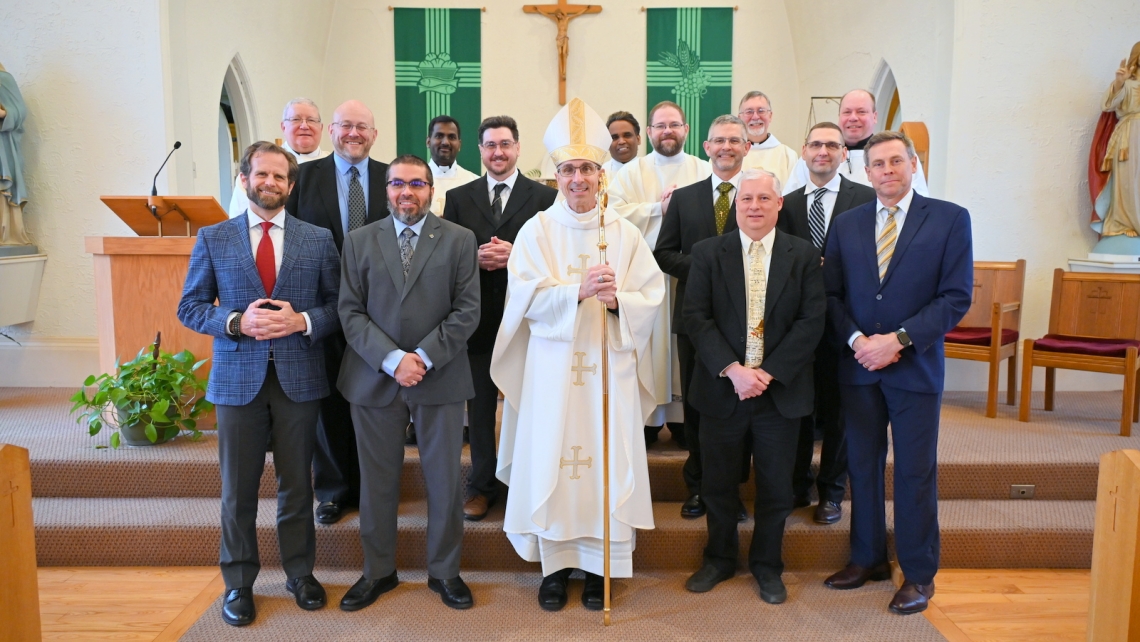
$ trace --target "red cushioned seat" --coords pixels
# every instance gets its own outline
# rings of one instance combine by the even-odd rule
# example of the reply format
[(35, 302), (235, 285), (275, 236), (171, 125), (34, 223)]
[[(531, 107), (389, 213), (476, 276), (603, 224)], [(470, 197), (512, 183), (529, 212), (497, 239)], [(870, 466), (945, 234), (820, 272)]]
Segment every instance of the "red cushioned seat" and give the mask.
[[(978, 327), (958, 326), (945, 335), (946, 342), (970, 345), (985, 346), (991, 346), (991, 327)], [(1003, 328), (1001, 346), (1018, 341), (1019, 335), (1017, 330)]]
[(1048, 334), (1034, 342), (1034, 349), (1042, 351), (1088, 355), (1092, 356), (1113, 357), (1123, 358), (1126, 353), (1126, 349), (1131, 346), (1140, 348), (1140, 340), (1080, 337), (1055, 334)]

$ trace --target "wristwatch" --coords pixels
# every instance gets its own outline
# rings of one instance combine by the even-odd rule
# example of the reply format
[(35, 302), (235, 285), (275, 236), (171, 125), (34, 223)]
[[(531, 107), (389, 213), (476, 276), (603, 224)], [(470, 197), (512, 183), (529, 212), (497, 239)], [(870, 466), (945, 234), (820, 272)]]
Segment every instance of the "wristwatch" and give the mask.
[(904, 329), (900, 329), (895, 332), (896, 336), (901, 344), (902, 344), (903, 348), (910, 347), (913, 343), (909, 336)]
[(228, 333), (235, 336), (241, 336), (241, 320), (243, 314), (239, 313), (231, 319), (227, 329)]

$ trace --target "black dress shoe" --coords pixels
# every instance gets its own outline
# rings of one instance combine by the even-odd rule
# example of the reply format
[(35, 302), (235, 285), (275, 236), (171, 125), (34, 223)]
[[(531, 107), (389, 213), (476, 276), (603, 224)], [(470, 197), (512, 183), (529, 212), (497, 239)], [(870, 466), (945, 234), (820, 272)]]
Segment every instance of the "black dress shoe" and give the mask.
[(701, 569), (688, 578), (685, 585), (686, 590), (697, 593), (703, 593), (712, 590), (715, 586), (721, 582), (732, 578), (734, 574), (730, 572), (727, 573), (723, 572), (714, 565), (706, 563)]
[(738, 523), (742, 523), (748, 520), (749, 515), (742, 500), (740, 502), (738, 507), (737, 518)]
[(644, 426), (644, 433), (646, 445), (647, 447), (655, 443), (659, 440), (659, 433), (663, 426)]
[(820, 524), (833, 524), (839, 521), (842, 515), (842, 509), (839, 503), (831, 501), (821, 501), (817, 506), (814, 512), (813, 521)]
[(763, 601), (770, 604), (780, 604), (786, 601), (787, 597), (787, 590), (780, 576), (773, 572), (767, 572), (757, 576), (760, 592), (760, 596)]
[(686, 519), (694, 519), (706, 515), (706, 507), (699, 494), (693, 494), (682, 504), (681, 511), (681, 516)]
[(806, 496), (795, 496), (793, 500), (793, 504), (794, 508), (801, 508), (806, 507), (811, 505), (810, 499)]
[(666, 424), (670, 431), (672, 440), (677, 446), (683, 450), (688, 450), (687, 443), (684, 432), (684, 424), (679, 422), (668, 422)]
[(455, 578), (444, 580), (429, 577), (428, 584), (429, 589), (439, 594), (443, 603), (452, 608), (461, 610), (471, 608), (473, 604), (473, 598), (470, 589), (460, 577), (456, 576)]
[(868, 581), (881, 581), (891, 579), (891, 569), (889, 563), (885, 562), (871, 568), (865, 568), (850, 562), (844, 569), (832, 575), (825, 580), (825, 585), (831, 588), (841, 590), (855, 589), (863, 586)]
[(929, 600), (934, 594), (934, 583), (923, 585), (908, 582), (904, 582), (903, 586), (896, 592), (889, 606), (890, 610), (901, 615), (907, 615), (921, 612), (927, 609)]
[(326, 591), (312, 574), (288, 580), (286, 584), (287, 591), (294, 595), (298, 606), (305, 610), (316, 610), (326, 606), (327, 600)]
[(256, 617), (256, 611), (251, 587), (244, 587), (227, 591), (222, 607), (222, 619), (231, 626), (244, 626), (252, 623)]
[(585, 584), (581, 599), (583, 606), (589, 610), (598, 611), (604, 609), (604, 580), (603, 576), (585, 572)]
[(567, 604), (567, 585), (569, 577), (573, 569), (564, 569), (544, 577), (539, 589), (538, 598), (541, 608), (548, 611), (559, 611)]
[(395, 570), (389, 576), (376, 580), (370, 580), (362, 576), (348, 591), (341, 600), (340, 607), (342, 611), (356, 611), (364, 608), (375, 602), (380, 595), (395, 588), (400, 583)]
[(337, 501), (333, 502), (320, 502), (315, 510), (315, 518), (316, 522), (327, 525), (336, 523), (352, 508), (346, 503), (342, 501)]

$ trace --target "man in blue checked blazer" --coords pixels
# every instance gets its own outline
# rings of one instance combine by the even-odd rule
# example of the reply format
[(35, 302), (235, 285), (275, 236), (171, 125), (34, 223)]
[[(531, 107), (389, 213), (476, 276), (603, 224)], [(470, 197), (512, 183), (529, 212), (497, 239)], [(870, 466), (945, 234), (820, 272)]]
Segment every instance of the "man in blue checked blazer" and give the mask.
[(340, 328), (337, 308), (340, 275), (338, 255), (331, 232), (291, 217), (283, 207), (297, 177), (298, 165), (293, 156), (270, 142), (251, 144), (241, 159), (240, 179), (251, 203), (245, 215), (199, 230), (177, 315), (193, 331), (213, 336), (213, 365), (206, 396), (216, 407), (222, 487), (220, 566), (227, 590), (222, 607), (223, 620), (236, 627), (251, 623), (256, 615), (251, 588), (260, 569), (256, 529), (258, 494), (267, 443), (271, 440), (279, 486), (277, 519), (279, 547), (289, 589), (302, 609), (313, 610), (326, 605), (325, 591), (312, 574), (315, 558), (315, 535), (311, 470), (320, 400), (329, 394), (322, 339)]

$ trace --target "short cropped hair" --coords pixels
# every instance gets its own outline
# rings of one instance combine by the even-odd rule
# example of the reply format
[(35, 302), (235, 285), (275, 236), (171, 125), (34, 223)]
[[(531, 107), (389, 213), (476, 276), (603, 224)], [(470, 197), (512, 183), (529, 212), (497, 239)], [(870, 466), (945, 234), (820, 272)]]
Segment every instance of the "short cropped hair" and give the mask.
[(773, 187), (777, 195), (782, 195), (782, 184), (779, 178), (773, 173), (767, 170), (756, 168), (742, 170), (740, 182), (741, 186), (746, 181), (759, 179), (766, 176), (771, 178), (773, 183)]
[(239, 172), (248, 178), (250, 175), (253, 156), (262, 153), (270, 154), (275, 153), (285, 157), (288, 165), (287, 179), (289, 184), (295, 184), (299, 171), (299, 165), (294, 155), (290, 153), (280, 146), (268, 141), (257, 141), (245, 149), (239, 164)]
[(636, 118), (629, 111), (617, 111), (609, 116), (606, 123), (607, 130), (615, 121), (624, 121), (629, 123), (635, 130), (635, 135), (640, 136), (641, 132), (640, 126)]
[(426, 161), (414, 154), (406, 154), (395, 157), (389, 165), (385, 177), (385, 183), (390, 179), (391, 168), (397, 165), (411, 165), (420, 167), (424, 170), (426, 177), (426, 181), (429, 186), (434, 186), (433, 176), (430, 168)]
[(675, 109), (680, 113), (682, 122), (683, 124), (687, 124), (686, 116), (682, 107), (677, 103), (670, 101), (661, 101), (652, 107), (648, 115), (648, 122), (652, 124), (654, 115), (660, 108), (670, 107)]
[(738, 104), (738, 110), (742, 107), (745, 102), (754, 98), (763, 98), (768, 104), (769, 109), (772, 109), (772, 103), (769, 97), (764, 93), (758, 90), (754, 90), (746, 93), (741, 99)]
[(834, 123), (827, 121), (821, 121), (812, 126), (805, 137), (805, 144), (806, 144), (812, 132), (818, 129), (828, 129), (836, 131), (842, 135), (842, 129)]
[(486, 117), (481, 123), (478, 129), (478, 141), (481, 146), (483, 142), (483, 134), (489, 129), (508, 128), (511, 132), (515, 142), (519, 142), (519, 132), (517, 124), (514, 118), (506, 115)]
[(428, 132), (427, 134), (429, 138), (433, 134), (434, 128), (437, 124), (454, 124), (457, 130), (457, 136), (462, 139), (460, 124), (456, 119), (448, 115), (438, 115), (429, 122)]
[(745, 123), (735, 115), (727, 114), (716, 117), (711, 123), (708, 132), (707, 140), (711, 140), (713, 128), (720, 125), (736, 125), (741, 128), (742, 138), (747, 139), (747, 129)]
[(861, 92), (865, 94), (870, 98), (872, 105), (872, 112), (877, 112), (876, 101), (874, 94), (868, 90), (859, 88), (848, 91), (844, 94), (840, 100), (840, 104), (842, 104), (842, 101), (849, 95), (856, 92)]
[(282, 120), (284, 121), (288, 116), (290, 108), (298, 104), (305, 104), (310, 106), (317, 111), (319, 119), (320, 110), (316, 103), (311, 99), (303, 97), (298, 97), (289, 101), (283, 109)]
[(907, 152), (908, 157), (912, 159), (916, 157), (916, 152), (912, 141), (907, 135), (899, 131), (883, 131), (875, 134), (870, 137), (864, 147), (864, 156), (865, 166), (870, 167), (870, 152), (873, 147), (877, 145), (892, 141), (899, 141), (903, 142)]

